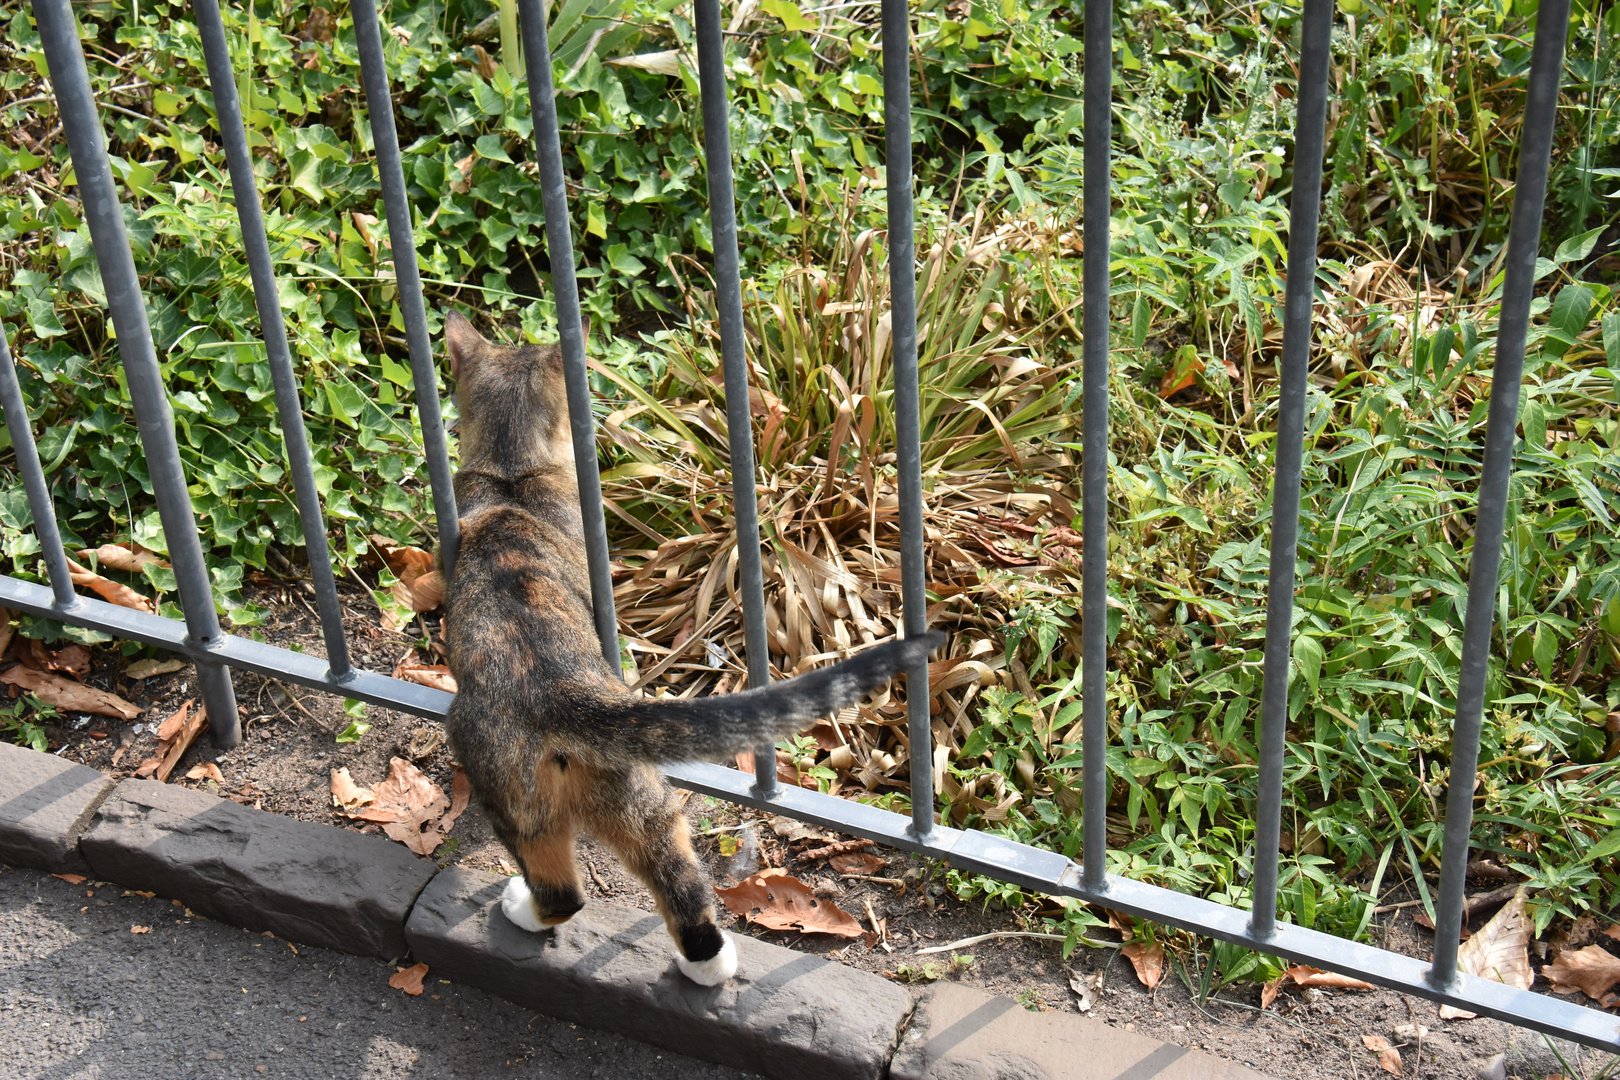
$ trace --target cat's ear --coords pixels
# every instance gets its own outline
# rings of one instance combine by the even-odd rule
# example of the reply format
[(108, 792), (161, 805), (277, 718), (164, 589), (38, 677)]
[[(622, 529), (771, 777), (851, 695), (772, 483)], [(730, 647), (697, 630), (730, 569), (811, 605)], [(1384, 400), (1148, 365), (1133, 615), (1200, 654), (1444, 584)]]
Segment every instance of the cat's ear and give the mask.
[(444, 328), (446, 350), (450, 361), (452, 377), (458, 377), (462, 364), (489, 346), (487, 341), (460, 312), (452, 310), (445, 315)]

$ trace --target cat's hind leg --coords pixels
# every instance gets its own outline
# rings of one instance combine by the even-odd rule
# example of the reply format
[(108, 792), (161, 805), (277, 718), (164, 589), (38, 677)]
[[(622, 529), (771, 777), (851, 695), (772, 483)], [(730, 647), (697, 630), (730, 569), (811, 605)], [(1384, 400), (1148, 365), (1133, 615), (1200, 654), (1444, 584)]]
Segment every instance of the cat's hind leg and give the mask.
[(693, 851), (688, 823), (673, 789), (649, 766), (638, 766), (628, 784), (612, 786), (616, 797), (599, 802), (597, 834), (650, 890), (679, 950), (678, 967), (690, 980), (705, 986), (718, 986), (737, 972), (738, 959), (734, 942), (717, 924), (713, 888), (705, 869)]
[(573, 834), (559, 831), (538, 837), (517, 839), (511, 846), (524, 872), (510, 879), (502, 896), (502, 909), (509, 920), (525, 930), (539, 932), (565, 922), (584, 906), (584, 897), (575, 857)]

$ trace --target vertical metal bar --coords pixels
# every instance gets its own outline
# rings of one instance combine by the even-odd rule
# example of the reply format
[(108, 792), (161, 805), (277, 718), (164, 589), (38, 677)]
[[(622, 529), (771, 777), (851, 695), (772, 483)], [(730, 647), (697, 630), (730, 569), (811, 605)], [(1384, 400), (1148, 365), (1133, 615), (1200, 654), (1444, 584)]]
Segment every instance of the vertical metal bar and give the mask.
[(452, 571), (459, 545), (459, 521), (443, 425), (432, 344), (427, 329), (410, 206), (406, 192), (380, 29), (374, 0), (355, 0), (351, 7), (369, 117), (387, 220), (401, 312), (405, 326), (417, 410), (437, 521), (440, 559), (446, 575)]
[(595, 622), (604, 660), (615, 674), (622, 673), (590, 390), (584, 350), (585, 327), (581, 316), (570, 221), (555, 105), (550, 53), (544, 14), (536, 0), (520, 0), (520, 19), (527, 70), (538, 169), (543, 200), (547, 245), (563, 360)]
[[(926, 562), (922, 490), (915, 285), (916, 281), (910, 81), (912, 72), (908, 0), (882, 0), (882, 26), (885, 142), (894, 391), (901, 541), (903, 622), (908, 639), (927, 632)], [(910, 831), (921, 840), (934, 828), (930, 694), (927, 658), (923, 656), (906, 671), (912, 826)]]
[(1269, 938), (1275, 929), (1283, 775), (1288, 708), (1292, 618), (1302, 469), (1302, 443), (1310, 351), (1325, 129), (1327, 82), (1334, 0), (1304, 0), (1288, 258), (1275, 475), (1272, 505), (1270, 564), (1260, 742), (1259, 803), (1255, 835), (1251, 932), (1260, 939)]
[(5, 334), (0, 332), (0, 402), (26, 492), (57, 608), (69, 612), (81, 602), (72, 585), (47, 479), (44, 474), (32, 433), (30, 422)]
[[(718, 0), (695, 0), (694, 10), (714, 261), (717, 317), (723, 366), (736, 541), (738, 552), (749, 688), (766, 686), (771, 680), (764, 611), (763, 578), (755, 481), (756, 475), (743, 318), (723, 44)], [(774, 797), (777, 787), (774, 747), (768, 744), (754, 748), (756, 793), (762, 798)]]
[[(46, 54), (51, 79), (105, 290), (144, 452), (190, 638), (204, 648), (216, 648), (222, 638), (206, 566), (175, 437), (174, 425), (110, 168), (103, 133), (69, 0), (35, 0), (33, 8)], [(240, 725), (229, 673), (220, 662), (197, 661), (199, 682), (215, 746), (228, 748), (240, 741)]]
[(1082, 661), (1083, 743), (1083, 885), (1090, 892), (1106, 891), (1107, 723), (1106, 692), (1108, 393), (1110, 280), (1112, 0), (1085, 0), (1084, 28), (1083, 289), (1083, 460), (1082, 489), (1083, 544)]
[(227, 158), (231, 181), (275, 392), (289, 470), (291, 474), (332, 678), (342, 682), (352, 671), (333, 574), (322, 507), (313, 474), (311, 454), (302, 415), (299, 385), (294, 371), (244, 125), (218, 0), (194, 0), (193, 7), (203, 45), (220, 131)]
[(1505, 278), (1478, 501), (1448, 785), (1441, 872), (1436, 909), (1434, 962), (1427, 979), (1437, 989), (1455, 984), (1475, 780), (1510, 477), (1516, 441), (1517, 410), (1558, 98), (1571, 0), (1543, 0), (1538, 11), (1506, 261)]

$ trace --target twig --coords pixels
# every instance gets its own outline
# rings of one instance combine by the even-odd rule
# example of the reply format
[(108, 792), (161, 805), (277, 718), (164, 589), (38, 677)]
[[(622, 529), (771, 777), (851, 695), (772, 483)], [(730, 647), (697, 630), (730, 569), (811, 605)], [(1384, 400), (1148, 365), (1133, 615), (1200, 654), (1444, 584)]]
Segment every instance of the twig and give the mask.
[(833, 842), (824, 846), (802, 852), (799, 857), (804, 860), (811, 861), (859, 851), (865, 848), (875, 846), (875, 842), (869, 839), (860, 838), (850, 840)]
[(874, 933), (878, 935), (882, 944), (887, 945), (886, 921), (881, 924), (876, 916), (869, 897), (862, 899)]
[[(1068, 935), (1039, 932), (1015, 931), (997, 931), (969, 937), (943, 945), (917, 950), (918, 955), (945, 952), (999, 938), (1026, 938), (1064, 942), (1068, 940)], [(1078, 942), (1094, 947), (1116, 949), (1120, 948), (1119, 944), (1078, 937)]]
[(902, 879), (890, 877), (855, 874), (845, 874), (841, 873), (840, 877), (847, 880), (854, 880), (885, 884), (894, 886), (903, 890), (908, 883)]

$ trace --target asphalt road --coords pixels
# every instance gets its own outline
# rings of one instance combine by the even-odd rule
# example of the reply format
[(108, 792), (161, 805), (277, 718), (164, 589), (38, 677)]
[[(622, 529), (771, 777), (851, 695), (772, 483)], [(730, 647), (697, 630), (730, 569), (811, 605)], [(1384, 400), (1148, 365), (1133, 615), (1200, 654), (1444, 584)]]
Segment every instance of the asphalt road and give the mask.
[(546, 1017), (476, 990), (444, 983), (428, 973), (423, 995), (413, 998), (387, 984), (397, 968), (378, 960), (302, 946), (203, 919), (160, 897), (148, 898), (89, 880), (77, 886), (40, 872), (0, 867), (0, 1078), (191, 1080), (279, 1078), (468, 1078), (623, 1078), (637, 1080), (745, 1080), (750, 1075)]

